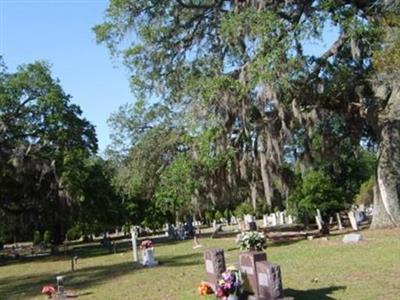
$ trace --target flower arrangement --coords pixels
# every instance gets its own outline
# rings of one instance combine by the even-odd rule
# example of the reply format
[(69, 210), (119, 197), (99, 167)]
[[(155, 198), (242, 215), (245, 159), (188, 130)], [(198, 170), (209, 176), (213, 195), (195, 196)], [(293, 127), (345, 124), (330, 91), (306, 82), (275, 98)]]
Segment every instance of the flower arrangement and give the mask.
[(266, 247), (266, 241), (265, 236), (261, 233), (254, 231), (250, 232), (246, 232), (238, 235), (236, 241), (239, 246), (241, 250), (252, 251), (261, 251), (265, 249)]
[(52, 285), (45, 285), (47, 286), (43, 286), (42, 290), (42, 294), (46, 294), (50, 300), (51, 298), (52, 300), (52, 295), (55, 294), (56, 290), (55, 289)]
[(239, 295), (241, 290), (241, 275), (239, 271), (235, 267), (231, 266), (232, 267), (228, 267), (226, 271), (221, 274), (221, 278), (218, 283), (215, 294), (220, 299), (226, 300), (235, 298), (236, 300)]
[(205, 295), (212, 294), (213, 292), (211, 288), (207, 283), (203, 282), (198, 286), (198, 289), (199, 295)]
[(140, 249), (144, 250), (145, 249), (152, 248), (153, 246), (153, 244), (151, 240), (146, 240), (142, 241), (140, 245)]

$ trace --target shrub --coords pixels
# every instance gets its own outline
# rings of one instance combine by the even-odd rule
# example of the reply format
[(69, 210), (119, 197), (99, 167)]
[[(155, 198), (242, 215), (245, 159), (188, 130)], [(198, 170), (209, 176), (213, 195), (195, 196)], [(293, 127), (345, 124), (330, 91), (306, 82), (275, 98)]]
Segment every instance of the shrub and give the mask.
[(254, 211), (253, 208), (251, 204), (247, 202), (243, 202), (237, 206), (234, 212), (235, 212), (235, 216), (242, 218), (243, 216), (247, 214), (251, 214), (255, 212)]
[(49, 244), (50, 244), (52, 240), (52, 236), (49, 230), (47, 230), (44, 232), (43, 239), (44, 243)]
[(42, 239), (40, 231), (36, 230), (37, 231), (34, 231), (33, 239), (33, 243), (34, 245), (38, 245), (42, 240)]
[(224, 217), (222, 213), (220, 211), (216, 211), (215, 215), (215, 219), (216, 221), (220, 221), (220, 219), (222, 219)]
[(67, 231), (66, 236), (69, 241), (75, 240), (79, 239), (82, 235), (82, 231), (80, 227), (76, 225), (75, 225)]
[(253, 232), (246, 232), (238, 235), (238, 236), (236, 241), (240, 248), (240, 250), (249, 251), (263, 251), (266, 247), (266, 240), (264, 235), (256, 231), (251, 231)]
[(289, 200), (297, 209), (299, 213), (299, 216), (309, 215), (313, 215), (316, 213), (316, 209), (320, 209), (322, 216), (328, 216), (344, 208), (344, 204), (341, 200), (342, 196), (342, 190), (334, 185), (331, 179), (327, 175), (320, 171), (312, 171), (307, 174), (304, 177), (290, 197)]
[(375, 180), (374, 176), (369, 179), (362, 184), (358, 193), (354, 198), (354, 202), (357, 204), (371, 205), (373, 202), (373, 191)]

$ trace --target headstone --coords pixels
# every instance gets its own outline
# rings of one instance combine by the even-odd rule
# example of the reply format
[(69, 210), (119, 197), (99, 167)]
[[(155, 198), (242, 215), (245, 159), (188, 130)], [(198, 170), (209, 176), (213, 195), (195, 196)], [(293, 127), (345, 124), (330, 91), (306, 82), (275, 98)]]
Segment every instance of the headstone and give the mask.
[(285, 224), (285, 215), (284, 214), (286, 213), (282, 212), (279, 212), (279, 221), (281, 225)]
[(271, 226), (276, 226), (277, 224), (277, 219), (275, 214), (273, 212), (271, 215), (271, 219), (272, 223), (271, 221)]
[(213, 290), (215, 290), (216, 285), (218, 284), (219, 276), (225, 271), (226, 267), (225, 265), (224, 250), (219, 248), (209, 248), (211, 249), (206, 249), (204, 252), (204, 257), (205, 265), (207, 276), (207, 281)]
[(357, 231), (359, 230), (358, 225), (355, 218), (354, 213), (353, 211), (349, 211), (348, 214), (348, 218), (349, 216), (350, 223), (353, 229), (353, 230)]
[(273, 215), (275, 215), (277, 225), (281, 225), (280, 221), (281, 221), (279, 212), (277, 212)]
[(238, 222), (235, 216), (231, 216), (231, 217), (230, 221), (231, 225), (237, 225), (238, 223)]
[(192, 237), (194, 235), (193, 220), (193, 216), (189, 215), (188, 217), (187, 215), (186, 221), (187, 227), (187, 231), (190, 237)]
[(293, 219), (292, 215), (288, 215), (288, 219), (287, 223), (289, 224), (293, 224)]
[(258, 280), (259, 300), (266, 300), (279, 299), (283, 297), (283, 292), (280, 266), (266, 261), (257, 261), (256, 264), (257, 274)]
[(246, 278), (244, 288), (248, 293), (253, 294), (257, 297), (259, 295), (258, 286), (258, 277), (256, 269), (256, 262), (261, 261), (266, 261), (267, 257), (265, 252), (253, 251), (246, 251), (248, 252), (243, 252), (239, 254), (239, 266), (240, 270), (245, 278)]
[(265, 214), (263, 216), (263, 226), (266, 227), (268, 226), (268, 216), (269, 215)]
[(154, 248), (145, 248), (147, 249), (143, 249), (142, 254), (143, 260), (142, 264), (145, 266), (149, 266), (150, 267), (158, 265), (158, 261), (155, 260), (154, 255)]
[(132, 227), (131, 232), (131, 239), (132, 245), (133, 261), (134, 263), (138, 262), (137, 247), (137, 236), (136, 229), (135, 231)]
[(257, 227), (256, 222), (252, 221), (253, 222), (249, 222), (248, 225), (248, 229), (251, 231), (257, 231)]
[(318, 230), (322, 230), (322, 224), (318, 216), (315, 216), (316, 221), (318, 228)]
[(329, 218), (329, 223), (330, 225), (333, 224), (333, 218), (331, 215)]
[(215, 220), (213, 220), (212, 224), (214, 232), (217, 228), (217, 221)]
[(336, 216), (338, 225), (338, 229), (340, 230), (344, 229), (343, 228), (341, 220), (340, 215), (339, 213), (336, 213)]
[(362, 240), (362, 236), (360, 234), (356, 233), (351, 233), (353, 234), (346, 234), (343, 238), (343, 242), (346, 243), (357, 243)]

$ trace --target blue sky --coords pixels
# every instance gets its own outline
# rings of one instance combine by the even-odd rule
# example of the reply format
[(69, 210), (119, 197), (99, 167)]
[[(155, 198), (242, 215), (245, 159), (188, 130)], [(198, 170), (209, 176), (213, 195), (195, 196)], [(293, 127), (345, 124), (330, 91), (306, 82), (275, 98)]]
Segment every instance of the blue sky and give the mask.
[(84, 115), (91, 123), (95, 125), (98, 136), (100, 150), (104, 150), (109, 141), (109, 129), (106, 122), (111, 113), (124, 103), (134, 101), (129, 86), (128, 74), (125, 68), (111, 59), (107, 49), (101, 45), (97, 45), (91, 28), (102, 21), (108, 0), (0, 0), (0, 55), (3, 55), (6, 64), (11, 72), (19, 65), (37, 60), (46, 60), (52, 64), (53, 75), (59, 78), (65, 91), (73, 96), (72, 101), (81, 106)]
[[(108, 0), (0, 0), (0, 55), (3, 55), (6, 64), (12, 72), (18, 65), (38, 60), (46, 60), (52, 64), (53, 75), (59, 79), (65, 91), (73, 97), (72, 101), (82, 108), (84, 117), (96, 126), (100, 150), (103, 151), (110, 141), (109, 137), (110, 131), (107, 124), (107, 120), (112, 112), (116, 111), (121, 104), (135, 101), (129, 89), (128, 72), (119, 62), (111, 59), (107, 49), (101, 45), (96, 45), (95, 36), (91, 29), (95, 25), (102, 22)], [(324, 43), (309, 43), (306, 48), (306, 52), (314, 54), (321, 53), (337, 37), (337, 30), (328, 27), (324, 34)]]

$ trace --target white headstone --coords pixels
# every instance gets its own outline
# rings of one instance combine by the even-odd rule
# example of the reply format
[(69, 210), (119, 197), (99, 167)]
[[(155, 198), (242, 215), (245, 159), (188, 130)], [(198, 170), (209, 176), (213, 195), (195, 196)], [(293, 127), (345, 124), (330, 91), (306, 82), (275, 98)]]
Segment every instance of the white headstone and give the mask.
[(249, 222), (254, 222), (254, 217), (252, 215), (248, 214), (244, 215), (244, 220), (246, 224), (251, 223)]
[(355, 216), (353, 211), (349, 211), (348, 214), (351, 225), (353, 229), (353, 230), (358, 231), (359, 229), (356, 221)]
[(217, 228), (217, 221), (215, 220), (213, 220), (212, 224), (214, 232)]
[(346, 234), (343, 238), (343, 242), (346, 243), (356, 243), (362, 240), (362, 236), (361, 235), (356, 233), (351, 233), (353, 234)]
[(293, 224), (293, 219), (292, 215), (288, 215), (288, 218), (287, 223), (289, 224)]
[(143, 260), (142, 264), (145, 266), (154, 266), (158, 265), (158, 262), (155, 260), (154, 255), (154, 248), (146, 248), (148, 249), (143, 249), (142, 253), (143, 259)]
[(271, 215), (271, 226), (276, 226), (277, 224), (277, 219), (275, 214), (273, 212)]
[(316, 221), (318, 228), (318, 230), (321, 230), (322, 228), (322, 224), (318, 216), (315, 216)]
[(266, 227), (268, 226), (268, 216), (269, 215), (265, 214), (263, 216), (263, 226)]
[(132, 227), (131, 232), (131, 236), (132, 248), (133, 258), (133, 262), (137, 262), (138, 261), (137, 248), (137, 236), (136, 232)]
[(279, 212), (279, 221), (281, 225), (285, 224), (285, 213), (283, 212)]
[(338, 225), (338, 229), (340, 230), (344, 229), (343, 228), (341, 220), (340, 215), (339, 213), (336, 213), (336, 216)]

